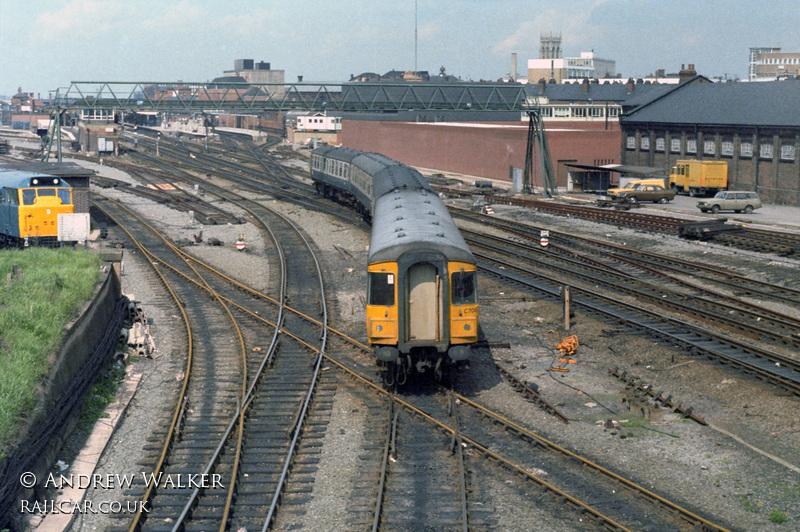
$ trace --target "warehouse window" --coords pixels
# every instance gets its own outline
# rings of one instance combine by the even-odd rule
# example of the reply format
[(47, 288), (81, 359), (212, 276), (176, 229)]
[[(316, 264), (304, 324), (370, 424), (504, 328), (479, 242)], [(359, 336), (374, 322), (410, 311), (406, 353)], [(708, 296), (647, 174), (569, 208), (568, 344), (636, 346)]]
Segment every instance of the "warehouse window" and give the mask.
[(628, 136), (627, 139), (627, 143), (626, 145), (627, 149), (635, 149), (636, 144), (635, 141), (635, 136)]
[(716, 142), (713, 140), (705, 140), (704, 143), (704, 154), (713, 155), (717, 154), (716, 153)]
[(770, 143), (761, 143), (759, 151), (759, 157), (765, 159), (773, 159), (773, 145)]
[(477, 303), (476, 277), (474, 272), (454, 272), (451, 277), (452, 305), (458, 305), (473, 304)]
[(753, 146), (751, 142), (742, 142), (740, 146), (740, 156), (743, 157), (752, 157), (753, 155)]
[(788, 160), (793, 161), (795, 158), (795, 149), (794, 145), (789, 144), (787, 145), (781, 145), (781, 160)]
[(656, 151), (663, 152), (665, 151), (665, 139), (662, 137), (658, 137), (656, 138), (655, 147)]
[(679, 138), (675, 138), (671, 139), (671, 152), (674, 153), (680, 153), (681, 147), (681, 139)]
[(394, 294), (395, 280), (395, 274), (383, 272), (373, 272), (369, 274), (369, 290), (368, 299), (370, 305), (393, 306), (395, 302)]
[(649, 137), (645, 136), (641, 137), (641, 150), (649, 150), (650, 146)]
[(724, 140), (721, 144), (721, 155), (731, 157), (733, 156), (734, 149), (734, 145), (732, 141), (728, 140)]
[(686, 151), (687, 153), (696, 154), (697, 152), (697, 140), (695, 139), (687, 139), (687, 144)]

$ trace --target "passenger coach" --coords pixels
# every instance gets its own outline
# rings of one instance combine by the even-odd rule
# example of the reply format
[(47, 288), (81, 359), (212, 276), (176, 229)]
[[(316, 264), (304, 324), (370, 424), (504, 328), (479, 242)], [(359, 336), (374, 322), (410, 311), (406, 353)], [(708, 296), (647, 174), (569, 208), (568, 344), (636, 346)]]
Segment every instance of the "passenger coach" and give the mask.
[(368, 257), (368, 290), (366, 314), (368, 340), (380, 365), (385, 366), (387, 384), (402, 384), (412, 372), (422, 373), (430, 369), (440, 379), (449, 368), (469, 360), (470, 344), (477, 342), (479, 317), (475, 260), (444, 204), (418, 171), (380, 155), (339, 148), (325, 147), (312, 152), (311, 174), (318, 192), (358, 209), (373, 222)]
[(53, 245), (57, 244), (58, 228), (58, 214), (74, 212), (71, 186), (59, 177), (24, 171), (0, 171), (0, 246), (43, 245)]

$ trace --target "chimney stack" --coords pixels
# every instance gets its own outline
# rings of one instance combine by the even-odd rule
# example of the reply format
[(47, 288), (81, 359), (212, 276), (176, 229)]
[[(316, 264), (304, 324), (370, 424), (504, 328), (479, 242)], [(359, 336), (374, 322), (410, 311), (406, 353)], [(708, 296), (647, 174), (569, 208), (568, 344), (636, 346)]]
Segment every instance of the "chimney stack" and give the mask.
[(633, 92), (635, 85), (633, 78), (629, 78), (629, 79), (626, 85), (626, 92), (627, 94), (631, 94)]
[(517, 54), (512, 52), (511, 57), (511, 66), (510, 81), (515, 82), (517, 79)]
[(681, 69), (679, 73), (679, 83), (683, 83), (697, 75), (694, 64), (688, 64), (688, 68), (682, 63)]

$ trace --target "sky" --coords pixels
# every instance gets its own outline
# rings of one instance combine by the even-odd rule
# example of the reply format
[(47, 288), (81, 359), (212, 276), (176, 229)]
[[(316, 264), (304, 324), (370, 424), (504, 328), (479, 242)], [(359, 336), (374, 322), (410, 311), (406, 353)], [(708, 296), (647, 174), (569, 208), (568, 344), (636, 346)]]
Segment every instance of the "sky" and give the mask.
[(698, 73), (710, 77), (746, 78), (749, 47), (771, 46), (800, 53), (800, 3), (788, 0), (734, 2), (730, 0), (543, 0), (537, 1), (473, 0), (0, 0), (0, 95), (14, 95), (18, 88), (44, 96), (75, 81), (153, 82), (207, 82), (233, 68), (236, 58), (270, 62), (272, 69), (285, 70), (285, 82), (295, 82), (301, 74), (306, 82), (342, 82), (362, 72), (384, 73), (391, 70), (426, 70), (435, 76), (443, 65), (448, 74), (471, 80), (496, 80), (510, 74), (512, 52), (517, 54), (517, 74), (527, 76), (527, 60), (537, 58), (541, 33), (561, 33), (563, 57), (575, 57), (592, 50), (600, 58), (616, 60), (616, 70), (624, 79), (643, 77), (660, 69), (676, 73), (683, 64), (694, 64)]

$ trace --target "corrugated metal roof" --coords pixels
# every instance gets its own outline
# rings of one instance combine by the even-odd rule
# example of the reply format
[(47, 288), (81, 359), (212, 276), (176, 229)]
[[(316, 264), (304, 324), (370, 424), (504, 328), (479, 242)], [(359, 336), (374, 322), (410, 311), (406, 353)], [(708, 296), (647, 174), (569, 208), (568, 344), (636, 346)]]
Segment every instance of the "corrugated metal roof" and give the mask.
[(744, 83), (690, 83), (680, 86), (649, 103), (635, 109), (621, 119), (622, 123), (681, 124), (749, 126), (800, 127), (800, 82), (791, 81)]

